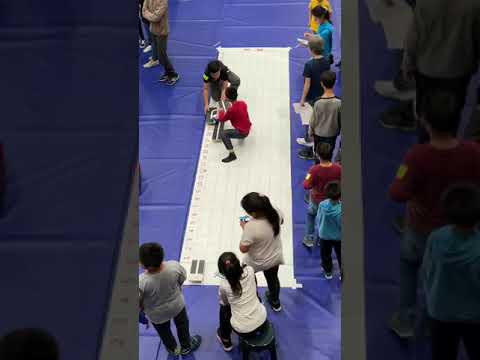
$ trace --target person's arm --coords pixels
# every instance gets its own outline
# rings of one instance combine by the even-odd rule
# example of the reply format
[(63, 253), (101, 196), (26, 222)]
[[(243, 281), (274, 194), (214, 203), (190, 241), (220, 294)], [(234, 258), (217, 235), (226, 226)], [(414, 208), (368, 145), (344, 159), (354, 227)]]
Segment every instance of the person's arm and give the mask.
[(397, 171), (396, 176), (389, 188), (389, 192), (390, 196), (394, 201), (399, 202), (406, 202), (412, 200), (414, 173), (414, 168), (412, 158), (413, 157), (411, 153), (407, 153), (403, 162), (400, 166)]
[(305, 78), (304, 83), (303, 91), (301, 100), (300, 102), (301, 106), (304, 106), (305, 104), (306, 98), (310, 89), (311, 85), (311, 78)]
[(303, 185), (305, 190), (309, 190), (313, 188), (314, 184), (314, 178), (312, 174), (312, 168), (310, 168), (304, 180)]
[(181, 287), (185, 281), (186, 281), (187, 275), (185, 268), (179, 263), (177, 263), (178, 267), (178, 282)]
[(225, 122), (231, 120), (234, 109), (231, 106), (226, 112), (223, 110), (220, 111), (218, 115), (218, 121), (223, 122)]
[(224, 306), (228, 306), (229, 305), (228, 298), (226, 294), (225, 290), (220, 284), (219, 288), (218, 293), (219, 291), (219, 301), (220, 305)]
[(310, 118), (309, 125), (308, 133), (311, 138), (314, 134), (314, 130), (316, 127), (318, 122), (316, 112), (318, 111), (317, 108), (316, 104), (314, 104), (313, 110)]
[(230, 84), (228, 80), (224, 80), (223, 82), (222, 80), (222, 87), (221, 96), (221, 100), (224, 101), (226, 100), (226, 94), (225, 96), (226, 90), (230, 85)]
[[(149, 21), (155, 23), (160, 22), (165, 15), (166, 17), (166, 13), (168, 8), (168, 1), (166, 0), (158, 0), (160, 1), (156, 1), (152, 2), (156, 5), (156, 8), (152, 9), (147, 9), (145, 18)], [(144, 8), (146, 8), (145, 5)]]
[(208, 110), (209, 106), (209, 84), (206, 82), (204, 82), (203, 91), (203, 96), (204, 104), (205, 114)]
[(239, 247), (240, 252), (244, 254), (244, 253), (248, 253), (254, 241), (254, 232), (252, 228), (252, 224), (250, 223), (245, 223), (243, 226), (243, 232)]

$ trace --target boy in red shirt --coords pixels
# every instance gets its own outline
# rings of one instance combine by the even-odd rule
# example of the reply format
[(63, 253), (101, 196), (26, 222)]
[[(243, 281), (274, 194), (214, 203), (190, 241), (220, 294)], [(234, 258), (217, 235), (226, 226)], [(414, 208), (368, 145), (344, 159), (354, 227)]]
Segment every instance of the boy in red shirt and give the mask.
[(447, 225), (447, 221), (441, 206), (441, 197), (443, 192), (452, 185), (460, 183), (471, 183), (480, 185), (480, 146), (475, 142), (461, 141), (456, 138), (458, 109), (457, 98), (451, 91), (437, 90), (427, 94), (423, 103), (424, 117), (421, 121), (430, 135), (430, 143), (414, 145), (407, 153), (389, 190), (391, 198), (396, 202), (407, 202), (407, 227), (403, 238), (400, 256), (400, 304), (399, 309), (392, 317), (389, 324), (390, 328), (401, 338), (408, 338), (414, 336), (417, 287), (419, 269), (422, 263), (426, 242), (430, 233), (437, 228)]
[(336, 163), (332, 163), (332, 158), (331, 145), (327, 143), (320, 143), (316, 149), (316, 155), (321, 162), (311, 167), (307, 174), (303, 184), (305, 190), (310, 190), (310, 196), (306, 220), (306, 228), (303, 243), (306, 246), (310, 248), (314, 246), (316, 241), (315, 230), (315, 219), (317, 214), (319, 203), (327, 199), (324, 190), (326, 184), (332, 181), (341, 181), (341, 166)]
[(245, 139), (249, 134), (251, 128), (251, 124), (246, 103), (242, 101), (237, 101), (238, 96), (237, 89), (233, 87), (228, 87), (225, 92), (226, 98), (233, 104), (226, 112), (222, 110), (219, 114), (218, 119), (221, 122), (230, 121), (234, 129), (223, 130), (220, 136), (222, 141), (229, 152), (228, 156), (221, 161), (224, 163), (228, 163), (237, 159), (236, 155), (233, 149), (231, 139)]

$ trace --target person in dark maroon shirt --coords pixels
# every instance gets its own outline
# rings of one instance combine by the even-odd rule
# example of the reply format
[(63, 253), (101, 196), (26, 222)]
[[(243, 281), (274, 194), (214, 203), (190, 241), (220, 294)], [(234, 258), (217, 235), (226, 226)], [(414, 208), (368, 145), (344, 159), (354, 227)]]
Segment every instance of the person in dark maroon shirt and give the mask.
[(407, 206), (407, 226), (403, 238), (400, 257), (400, 304), (399, 309), (392, 317), (389, 324), (390, 328), (401, 338), (414, 337), (416, 297), (417, 291), (418, 273), (422, 262), (427, 239), (432, 230), (447, 225), (447, 220), (441, 206), (441, 197), (444, 191), (452, 185), (463, 183), (468, 183), (480, 185), (480, 144), (472, 142), (461, 141), (456, 138), (457, 123), (457, 110), (456, 97), (447, 91), (437, 90), (426, 95), (424, 105), (424, 117), (422, 121), (430, 136), (430, 143), (414, 145), (407, 153), (389, 190), (391, 198), (397, 202), (405, 202)]
[(220, 136), (222, 141), (229, 152), (229, 155), (225, 158), (221, 162), (228, 163), (237, 159), (236, 155), (233, 149), (231, 139), (244, 139), (250, 134), (251, 124), (246, 103), (242, 101), (237, 101), (238, 95), (236, 88), (232, 87), (228, 87), (225, 92), (225, 95), (228, 100), (232, 102), (232, 106), (226, 111), (221, 111), (218, 116), (218, 121), (223, 122), (230, 121), (234, 129), (223, 130)]
[(324, 190), (326, 184), (332, 181), (341, 181), (341, 166), (336, 163), (332, 163), (332, 158), (331, 145), (327, 143), (321, 143), (317, 146), (316, 155), (320, 161), (320, 163), (313, 166), (309, 169), (303, 184), (305, 190), (310, 190), (310, 198), (307, 212), (305, 233), (303, 243), (306, 246), (310, 248), (314, 246), (316, 239), (314, 226), (319, 204), (321, 202), (327, 199)]

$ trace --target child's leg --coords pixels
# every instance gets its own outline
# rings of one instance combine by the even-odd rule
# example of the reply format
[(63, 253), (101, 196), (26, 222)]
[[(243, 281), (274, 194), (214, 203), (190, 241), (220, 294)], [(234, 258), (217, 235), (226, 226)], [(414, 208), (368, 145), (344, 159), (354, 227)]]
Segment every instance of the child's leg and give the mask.
[[(432, 319), (431, 322), (431, 330), (432, 360), (448, 360), (457, 359), (460, 341), (460, 334), (457, 323), (448, 323), (442, 322)], [(478, 342), (478, 333), (476, 342)]]
[(186, 349), (190, 349), (191, 345), (191, 338), (189, 330), (189, 321), (187, 313), (185, 307), (174, 319), (175, 324), (177, 329), (177, 333), (182, 350)]
[(333, 241), (333, 245), (337, 260), (340, 270), (341, 272), (342, 270), (341, 251), (341, 241)]
[(330, 274), (331, 273), (333, 268), (332, 255), (333, 241), (329, 240), (323, 240), (323, 239), (320, 241), (321, 245), (321, 262), (322, 267), (326, 274)]
[(307, 210), (306, 218), (305, 233), (303, 242), (306, 246), (311, 247), (314, 245), (315, 241), (315, 219), (317, 214), (318, 208), (318, 204), (315, 204), (310, 198), (310, 201)]
[(271, 302), (275, 305), (276, 305), (280, 304), (279, 296), (280, 292), (280, 282), (278, 276), (279, 265), (275, 267), (264, 271), (264, 275), (266, 279), (269, 291), (269, 298)]
[(220, 321), (219, 331), (221, 338), (225, 340), (230, 340), (231, 338), (232, 329), (230, 321), (232, 315), (231, 314), (231, 309), (229, 305), (220, 305), (219, 314), (219, 323)]
[(175, 351), (177, 347), (177, 343), (171, 331), (170, 325), (170, 321), (160, 324), (153, 324), (154, 327), (167, 350), (168, 351), (172, 353), (175, 352)]

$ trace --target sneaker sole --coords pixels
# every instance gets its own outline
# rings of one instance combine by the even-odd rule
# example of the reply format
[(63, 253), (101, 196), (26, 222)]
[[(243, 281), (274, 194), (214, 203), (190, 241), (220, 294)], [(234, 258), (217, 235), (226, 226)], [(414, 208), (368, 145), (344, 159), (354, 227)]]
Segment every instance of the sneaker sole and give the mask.
[(217, 338), (218, 340), (221, 344), (224, 350), (224, 351), (229, 352), (233, 350), (233, 345), (230, 347), (225, 347), (222, 340), (218, 334), (217, 333)]

